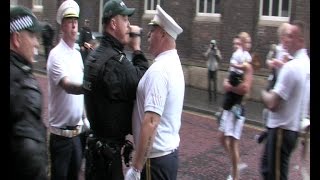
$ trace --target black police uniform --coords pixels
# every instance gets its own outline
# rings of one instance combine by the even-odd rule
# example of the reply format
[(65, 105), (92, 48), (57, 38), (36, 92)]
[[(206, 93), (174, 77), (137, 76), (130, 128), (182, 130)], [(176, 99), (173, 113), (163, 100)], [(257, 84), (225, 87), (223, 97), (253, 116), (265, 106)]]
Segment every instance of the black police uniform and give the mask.
[(85, 63), (83, 88), (84, 86), (84, 98), (87, 115), (94, 136), (88, 138), (88, 150), (86, 154), (86, 179), (110, 179), (114, 180), (123, 179), (123, 172), (121, 155), (120, 151), (125, 143), (125, 136), (131, 133), (132, 125), (131, 119), (134, 102), (136, 95), (137, 84), (149, 66), (147, 60), (141, 51), (134, 52), (132, 63), (128, 60), (123, 52), (124, 46), (116, 39), (108, 34), (104, 34), (99, 47), (89, 54)]
[(13, 166), (12, 168), (13, 172), (12, 175), (14, 179), (31, 179), (35, 180), (37, 179), (41, 180), (48, 179), (47, 171), (48, 165), (46, 138), (46, 128), (41, 118), (42, 108), (42, 94), (37, 81), (32, 73), (32, 67), (25, 59), (13, 51), (11, 51), (10, 54), (10, 128), (9, 132), (10, 138), (10, 160)]
[(85, 48), (84, 50), (81, 50), (81, 47), (80, 50), (82, 56), (83, 62), (84, 62), (87, 56), (91, 50), (86, 48), (85, 46), (84, 45), (85, 42), (89, 43), (92, 39), (92, 33), (90, 28), (88, 27), (82, 27), (80, 31), (79, 40), (79, 46)]
[(54, 33), (54, 29), (53, 28), (50, 24), (46, 22), (43, 27), (42, 32), (42, 40), (44, 47), (45, 53), (45, 57), (47, 61), (49, 54), (49, 53), (53, 46)]

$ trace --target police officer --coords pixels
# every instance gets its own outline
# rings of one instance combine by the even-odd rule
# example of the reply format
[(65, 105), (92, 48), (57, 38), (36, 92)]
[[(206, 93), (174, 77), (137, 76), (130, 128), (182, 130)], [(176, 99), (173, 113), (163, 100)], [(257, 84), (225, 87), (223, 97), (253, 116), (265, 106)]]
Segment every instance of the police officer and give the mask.
[(33, 13), (27, 8), (20, 6), (16, 6), (10, 9), (10, 120), (10, 127), (9, 131), (10, 139), (10, 163), (12, 163), (11, 169), (14, 173), (10, 174), (10, 179), (26, 179), (41, 180), (48, 179), (47, 170), (48, 166), (48, 162), (46, 140), (46, 128), (41, 118), (42, 110), (42, 94), (37, 81), (32, 73), (32, 63), (34, 60), (34, 49), (39, 48), (39, 44), (36, 33), (40, 32), (41, 28), (37, 19)]
[[(124, 2), (120, 0), (109, 0), (104, 6), (102, 24), (103, 22), (103, 37), (99, 46), (89, 54), (85, 62), (84, 79), (83, 85), (84, 89), (85, 106), (87, 114), (93, 133), (93, 137), (88, 137), (88, 151), (86, 155), (86, 180), (99, 179), (120, 180), (124, 179), (122, 164), (121, 149), (125, 143), (125, 136), (131, 133), (131, 119), (134, 101), (136, 97), (136, 89), (139, 81), (148, 67), (148, 62), (140, 48), (140, 27), (136, 26), (131, 26), (128, 17), (134, 13), (135, 8), (127, 8)], [(131, 63), (123, 51), (125, 45), (128, 45), (133, 51), (133, 58)]]
[(85, 60), (88, 54), (92, 49), (92, 44), (91, 46), (90, 42), (92, 39), (92, 34), (91, 30), (89, 26), (90, 22), (88, 19), (85, 19), (84, 24), (80, 31), (79, 40), (80, 51), (82, 56), (83, 62), (85, 62)]
[(45, 22), (43, 26), (42, 33), (42, 40), (44, 48), (45, 54), (45, 60), (47, 61), (49, 54), (50, 50), (52, 49), (53, 43), (54, 34), (54, 30), (52, 26), (48, 21), (48, 19), (45, 19)]

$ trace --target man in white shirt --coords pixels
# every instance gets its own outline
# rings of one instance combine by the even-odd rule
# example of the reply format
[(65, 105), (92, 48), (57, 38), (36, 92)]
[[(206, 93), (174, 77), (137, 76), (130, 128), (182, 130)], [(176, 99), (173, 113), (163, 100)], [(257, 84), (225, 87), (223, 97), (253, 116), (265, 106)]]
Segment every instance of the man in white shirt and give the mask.
[(262, 90), (262, 99), (267, 108), (271, 111), (267, 121), (268, 135), (261, 164), (261, 173), (264, 179), (288, 179), (288, 175), (290, 158), (298, 139), (300, 127), (300, 122), (304, 115), (305, 106), (309, 106), (309, 98), (306, 97), (306, 94), (310, 95), (310, 60), (305, 48), (304, 29), (304, 23), (300, 21), (294, 21), (289, 28), (286, 40), (283, 45), (287, 49), (289, 54), (293, 56), (293, 59), (283, 65), (277, 79), (275, 86), (270, 91)]
[(137, 97), (133, 113), (133, 134), (136, 151), (133, 158), (133, 162), (131, 167), (128, 171), (125, 179), (140, 179), (141, 172), (141, 179), (147, 179), (147, 177), (154, 179), (162, 179), (175, 180), (177, 176), (178, 166), (178, 149), (180, 141), (179, 132), (181, 125), (181, 117), (183, 105), (185, 86), (184, 76), (180, 60), (176, 48), (176, 38), (184, 30), (157, 4), (157, 13), (149, 25), (151, 25), (151, 29), (148, 35), (149, 47), (149, 52), (156, 57), (153, 64), (149, 68), (140, 81), (137, 90)]
[(57, 12), (57, 21), (60, 26), (62, 33), (62, 37), (59, 42), (50, 52), (47, 65), (47, 70), (49, 94), (48, 117), (49, 115), (50, 144), (51, 166), (51, 176), (52, 180), (77, 180), (81, 164), (82, 156), (82, 145), (80, 135), (83, 125), (82, 117), (84, 112), (84, 103), (82, 86), (83, 74), (83, 64), (80, 52), (76, 50), (74, 46), (78, 30), (79, 5), (73, 0), (67, 0), (62, 3)]

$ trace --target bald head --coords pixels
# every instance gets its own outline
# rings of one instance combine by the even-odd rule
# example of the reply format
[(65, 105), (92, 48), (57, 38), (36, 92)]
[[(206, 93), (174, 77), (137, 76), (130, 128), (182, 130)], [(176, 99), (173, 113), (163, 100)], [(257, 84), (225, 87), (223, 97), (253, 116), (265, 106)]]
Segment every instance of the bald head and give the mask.
[(304, 29), (305, 27), (303, 22), (301, 21), (293, 21), (289, 28), (288, 33), (288, 34), (286, 37), (285, 45), (287, 46), (288, 52), (292, 55), (294, 55), (296, 51), (305, 48), (304, 34), (305, 30)]
[(288, 23), (282, 23), (278, 28), (277, 32), (278, 34), (279, 39), (282, 39), (280, 38), (287, 34), (288, 30), (291, 25)]

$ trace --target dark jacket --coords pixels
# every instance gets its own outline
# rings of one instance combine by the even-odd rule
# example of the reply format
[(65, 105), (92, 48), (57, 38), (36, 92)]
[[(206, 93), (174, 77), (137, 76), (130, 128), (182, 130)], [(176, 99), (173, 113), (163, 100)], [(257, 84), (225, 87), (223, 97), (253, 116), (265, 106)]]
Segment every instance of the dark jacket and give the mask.
[(13, 179), (22, 179), (45, 180), (49, 179), (47, 170), (48, 164), (48, 158), (46, 136), (46, 128), (41, 118), (42, 100), (42, 95), (37, 81), (32, 73), (32, 67), (27, 61), (15, 52), (11, 51), (10, 54), (10, 106), (9, 129), (8, 127), (10, 141), (9, 154), (10, 159), (8, 163), (9, 164), (10, 176)]
[(79, 38), (79, 44), (80, 48), (82, 46), (84, 46), (84, 42), (90, 43), (90, 42), (92, 39), (92, 33), (90, 28), (88, 27), (82, 27), (80, 31)]
[(42, 37), (43, 45), (46, 46), (52, 46), (53, 44), (54, 34), (54, 30), (52, 26), (48, 23), (46, 22), (43, 26), (42, 33)]
[[(90, 42), (92, 39), (92, 33), (89, 27), (82, 27), (80, 31), (79, 39), (78, 42), (80, 47), (80, 51), (82, 58), (83, 62), (85, 62), (85, 58), (86, 59), (88, 55), (91, 50), (91, 49), (86, 48), (84, 45), (85, 42), (90, 43)], [(81, 49), (81, 47), (84, 47), (84, 50)]]
[(45, 142), (46, 134), (46, 127), (45, 127), (41, 117), (42, 109), (42, 95), (37, 81), (32, 73), (32, 68), (30, 64), (23, 58), (15, 52), (11, 51), (10, 54), (10, 114), (11, 132), (11, 136), (20, 136), (29, 138), (41, 142)]
[(123, 140), (126, 135), (130, 133), (132, 124), (131, 119), (134, 101), (136, 97), (136, 91), (139, 81), (148, 68), (148, 62), (143, 53), (134, 54), (132, 62), (128, 60), (123, 52), (124, 47), (121, 43), (109, 34), (104, 34), (99, 47), (96, 49), (89, 55), (85, 64), (84, 77), (84, 97), (86, 110), (88, 119), (90, 122), (91, 128), (95, 134), (99, 137), (116, 140)]

